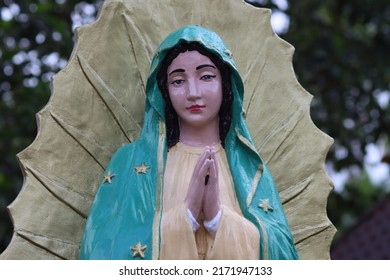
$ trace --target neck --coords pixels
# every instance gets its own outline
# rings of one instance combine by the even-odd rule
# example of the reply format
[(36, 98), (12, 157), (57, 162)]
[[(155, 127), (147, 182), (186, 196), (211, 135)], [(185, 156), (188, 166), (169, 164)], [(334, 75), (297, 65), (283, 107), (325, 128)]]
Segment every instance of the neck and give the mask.
[(219, 120), (200, 127), (196, 126), (192, 126), (184, 123), (179, 122), (180, 130), (180, 142), (192, 146), (214, 146), (220, 142), (219, 131)]

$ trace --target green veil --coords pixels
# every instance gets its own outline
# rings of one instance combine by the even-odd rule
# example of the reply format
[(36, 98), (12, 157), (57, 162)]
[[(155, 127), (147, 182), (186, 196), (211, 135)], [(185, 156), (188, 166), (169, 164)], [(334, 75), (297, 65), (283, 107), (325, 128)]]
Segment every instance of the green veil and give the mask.
[[(183, 40), (189, 42), (197, 42), (218, 57), (231, 68), (232, 91), (234, 97), (232, 107), (232, 123), (225, 140), (225, 149), (238, 201), (243, 215), (257, 227), (261, 235), (259, 254), (261, 259), (297, 259), (298, 256), (275, 184), (269, 171), (257, 152), (247, 127), (242, 109), (244, 89), (243, 84), (230, 52), (217, 34), (210, 30), (197, 26), (185, 26), (170, 34), (159, 46), (153, 58), (146, 87), (147, 97), (142, 132), (137, 140), (120, 148), (113, 156), (106, 170), (88, 217), (80, 249), (80, 259), (133, 259), (133, 252), (130, 248), (139, 245), (143, 252), (134, 259), (159, 259), (160, 233), (165, 162), (167, 154), (166, 130), (164, 113), (165, 103), (158, 86), (156, 76), (168, 50)], [(271, 207), (266, 210), (265, 204)]]

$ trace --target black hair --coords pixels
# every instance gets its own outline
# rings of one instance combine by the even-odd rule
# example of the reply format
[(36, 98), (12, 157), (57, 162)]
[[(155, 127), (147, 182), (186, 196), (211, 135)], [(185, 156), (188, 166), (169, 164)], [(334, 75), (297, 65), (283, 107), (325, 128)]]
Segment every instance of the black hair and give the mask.
[(157, 74), (157, 78), (158, 86), (165, 100), (165, 115), (167, 131), (167, 140), (169, 148), (179, 142), (180, 133), (179, 126), (178, 116), (172, 105), (169, 95), (167, 81), (167, 72), (168, 68), (174, 59), (181, 53), (188, 51), (197, 51), (201, 54), (207, 56), (211, 60), (221, 73), (222, 83), (222, 103), (219, 112), (219, 134), (222, 146), (224, 147), (226, 136), (230, 128), (232, 117), (232, 108), (233, 96), (231, 82), (231, 72), (230, 67), (226, 64), (216, 55), (210, 52), (198, 43), (196, 42), (189, 42), (181, 41), (181, 42), (171, 49), (170, 49), (165, 57)]

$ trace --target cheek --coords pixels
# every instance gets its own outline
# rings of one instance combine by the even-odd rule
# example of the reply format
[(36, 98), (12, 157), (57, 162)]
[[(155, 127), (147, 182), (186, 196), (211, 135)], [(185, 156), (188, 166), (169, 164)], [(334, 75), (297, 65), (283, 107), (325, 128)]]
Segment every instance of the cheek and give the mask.
[(169, 89), (169, 97), (171, 101), (173, 107), (175, 111), (177, 111), (183, 106), (183, 102), (185, 101), (184, 95), (182, 94), (180, 90), (176, 89)]
[(213, 104), (219, 109), (222, 103), (222, 88), (220, 84), (216, 84), (212, 86), (214, 87), (209, 87), (208, 89), (208, 93), (207, 95), (210, 102), (211, 100), (211, 104)]

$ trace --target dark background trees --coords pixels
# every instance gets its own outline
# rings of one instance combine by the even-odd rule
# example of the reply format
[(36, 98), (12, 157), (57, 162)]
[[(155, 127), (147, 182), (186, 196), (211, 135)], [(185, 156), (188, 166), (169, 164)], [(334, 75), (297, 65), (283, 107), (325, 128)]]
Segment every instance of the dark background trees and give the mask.
[[(329, 1), (311, 0), (289, 1), (248, 0), (256, 5), (273, 9), (275, 13), (283, 16), (286, 24), (278, 35), (295, 46), (294, 66), (297, 77), (302, 86), (314, 96), (311, 115), (316, 125), (336, 140), (327, 157), (328, 170), (334, 179), (336, 190), (330, 197), (328, 208), (330, 218), (339, 230), (340, 235), (390, 190), (389, 169), (385, 167), (389, 152), (390, 111), (389, 107), (390, 91), (390, 8), (390, 0), (365, 0)], [(31, 144), (37, 133), (35, 115), (47, 102), (50, 97), (50, 77), (65, 66), (74, 45), (74, 27), (93, 21), (102, 1), (89, 1), (41, 0), (29, 1), (1, 0), (0, 43), (0, 156), (0, 253), (4, 250), (11, 238), (12, 224), (6, 209), (20, 191), (23, 178), (15, 155)], [(369, 153), (373, 148), (376, 152), (376, 159)]]
[[(328, 167), (332, 173), (343, 172), (347, 175), (347, 181), (342, 185), (334, 178), (337, 189), (330, 197), (328, 207), (329, 217), (339, 230), (336, 239), (340, 236), (374, 205), (382, 199), (386, 193), (390, 191), (389, 168), (385, 168), (386, 155), (389, 151), (390, 131), (390, 110), (389, 106), (390, 90), (390, 57), (388, 53), (390, 46), (390, 0), (325, 1), (313, 0), (315, 1), (289, 1), (289, 8), (285, 11), (290, 17), (289, 29), (282, 37), (296, 48), (293, 62), (298, 79), (305, 89), (314, 95), (311, 114), (315, 124), (334, 138), (335, 142), (328, 156)], [(372, 149), (378, 149), (380, 158), (372, 153)]]

